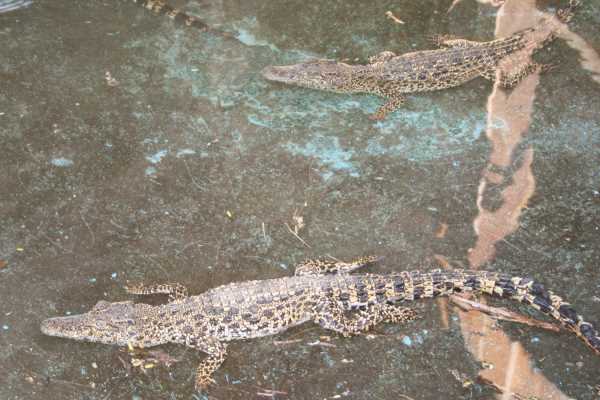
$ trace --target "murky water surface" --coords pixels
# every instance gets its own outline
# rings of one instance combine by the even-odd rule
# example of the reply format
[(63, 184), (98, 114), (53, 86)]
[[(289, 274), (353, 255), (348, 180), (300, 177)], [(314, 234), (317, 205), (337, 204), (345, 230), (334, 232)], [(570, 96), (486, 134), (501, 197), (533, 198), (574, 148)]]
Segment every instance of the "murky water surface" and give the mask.
[[(42, 336), (38, 324), (46, 317), (86, 311), (100, 299), (115, 301), (129, 298), (122, 289), (127, 280), (149, 282), (180, 281), (196, 293), (227, 282), (291, 275), (294, 264), (308, 257), (330, 255), (344, 260), (369, 253), (386, 256), (373, 273), (456, 265), (533, 276), (569, 299), (581, 313), (600, 323), (600, 64), (599, 3), (586, 0), (569, 29), (535, 58), (559, 65), (551, 74), (529, 76), (514, 91), (505, 91), (480, 78), (456, 89), (410, 97), (406, 106), (381, 123), (367, 119), (383, 101), (375, 97), (331, 94), (264, 82), (259, 72), (267, 65), (297, 62), (312, 56), (363, 61), (384, 49), (399, 53), (431, 47), (426, 36), (444, 32), (483, 41), (530, 25), (560, 2), (509, 0), (504, 6), (488, 1), (320, 1), (312, 0), (258, 1), (173, 1), (179, 6), (236, 35), (237, 41), (179, 26), (128, 1), (39, 0), (31, 7), (0, 14), (0, 398), (5, 399), (366, 399), (513, 398), (598, 399), (600, 359), (573, 336), (492, 320), (478, 313), (462, 313), (444, 301), (422, 301), (415, 305), (422, 318), (402, 326), (382, 325), (372, 335), (346, 339), (308, 324), (277, 336), (231, 344), (228, 359), (215, 376), (218, 383), (208, 394), (193, 394), (193, 372), (201, 356), (178, 345), (161, 348), (180, 362), (143, 371), (130, 367), (128, 355), (115, 347), (75, 342)], [(503, 397), (476, 379), (479, 375), (506, 391)], [(406, 23), (398, 24), (385, 17), (388, 10)], [(495, 300), (513, 310), (529, 311)]]

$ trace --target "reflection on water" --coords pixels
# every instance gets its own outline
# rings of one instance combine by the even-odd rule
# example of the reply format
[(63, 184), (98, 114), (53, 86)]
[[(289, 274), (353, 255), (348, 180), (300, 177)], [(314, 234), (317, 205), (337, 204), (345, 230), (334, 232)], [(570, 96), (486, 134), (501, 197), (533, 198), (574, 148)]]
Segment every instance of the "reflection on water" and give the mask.
[(559, 37), (567, 41), (568, 45), (579, 52), (580, 58), (579, 60), (582, 67), (592, 73), (592, 77), (596, 82), (600, 83), (600, 56), (583, 38), (568, 29), (564, 29), (559, 32)]
[(504, 393), (498, 397), (504, 400), (513, 399), (512, 393), (518, 394), (524, 398), (532, 397), (543, 399), (561, 400), (570, 398), (558, 389), (554, 384), (547, 380), (540, 370), (533, 370), (531, 357), (519, 342), (513, 341), (499, 328), (494, 326), (495, 322), (489, 316), (475, 312), (460, 312), (461, 327), (464, 337), (466, 346), (477, 360), (490, 366), (480, 371), (479, 375), (497, 385)]
[[(491, 6), (498, 7), (504, 4), (505, 0), (477, 0), (478, 3), (485, 4), (490, 4)], [(453, 0), (452, 4), (448, 10), (448, 12), (450, 12), (463, 0)]]
[[(514, 90), (506, 91), (496, 83), (488, 101), (488, 125), (486, 134), (492, 145), (489, 163), (480, 182), (477, 200), (478, 214), (474, 221), (474, 229), (477, 236), (476, 244), (469, 252), (468, 259), (474, 269), (494, 258), (496, 244), (518, 229), (521, 214), (535, 190), (535, 179), (531, 167), (534, 157), (533, 147), (529, 146), (519, 154), (516, 150), (530, 127), (536, 88), (540, 81), (539, 74), (535, 73), (525, 78)], [(533, 370), (530, 356), (519, 342), (514, 342), (500, 329), (495, 329), (493, 320), (484, 315), (459, 311), (461, 326), (467, 346), (477, 360), (494, 366), (479, 372), (481, 376), (491, 381), (504, 391), (502, 399), (512, 398), (512, 392), (528, 397), (533, 396), (546, 399), (567, 399), (565, 395), (539, 372)], [(535, 0), (504, 3), (497, 15), (496, 28), (496, 37), (506, 36), (516, 31), (533, 25), (537, 22)], [(486, 209), (484, 205), (489, 188), (502, 185), (510, 182), (501, 192), (501, 205), (493, 210)], [(531, 61), (531, 48), (516, 54), (519, 63)], [(536, 39), (541, 39), (549, 32), (539, 32)], [(554, 16), (550, 24), (561, 24)]]

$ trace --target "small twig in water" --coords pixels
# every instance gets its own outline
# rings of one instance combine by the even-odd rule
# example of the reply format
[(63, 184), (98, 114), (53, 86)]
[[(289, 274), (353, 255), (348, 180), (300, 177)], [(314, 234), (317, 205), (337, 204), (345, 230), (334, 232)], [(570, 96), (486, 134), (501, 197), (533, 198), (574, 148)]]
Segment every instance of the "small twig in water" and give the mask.
[(508, 394), (510, 397), (503, 396), (503, 398), (509, 398), (515, 400), (536, 400), (539, 398), (535, 397), (524, 396), (518, 393), (508, 391), (504, 388), (498, 385), (492, 381), (478, 374), (477, 381), (478, 383), (489, 387), (496, 391), (499, 394)]
[(413, 398), (403, 394), (399, 394), (398, 396), (403, 399), (408, 400), (414, 400)]
[(282, 345), (295, 344), (303, 341), (300, 339), (292, 339), (294, 340), (273, 341), (272, 343), (277, 346)]
[(493, 307), (470, 300), (453, 294), (449, 299), (457, 306), (466, 311), (479, 311), (487, 314), (497, 319), (524, 324), (527, 325), (537, 327), (555, 332), (560, 332), (561, 327), (555, 324), (536, 320), (521, 315), (502, 308)]
[(289, 394), (287, 392), (269, 389), (265, 389), (257, 387), (257, 389), (263, 390), (261, 391), (256, 393), (257, 396), (264, 397), (269, 397), (273, 398), (277, 395), (281, 395), (286, 396)]
[(285, 225), (291, 234), (295, 236), (299, 241), (308, 248), (311, 248), (311, 246), (307, 244), (305, 240), (300, 237), (289, 225), (286, 221)]
[(191, 181), (194, 186), (201, 191), (206, 191), (206, 188), (202, 185), (197, 182), (192, 174), (190, 169), (185, 159), (184, 160), (184, 165)]
[(205, 244), (201, 241), (192, 241), (194, 242), (187, 243), (180, 251), (180, 253), (182, 253), (186, 251), (189, 248), (193, 246), (203, 247)]
[(318, 346), (335, 348), (337, 347), (336, 345), (318, 340), (316, 341), (307, 343), (308, 346)]
[(82, 220), (84, 224), (88, 230), (91, 236), (91, 245), (92, 247), (95, 243), (95, 235), (93, 231), (90, 226), (85, 219), (85, 218), (80, 210), (80, 215)]
[(385, 14), (387, 18), (392, 20), (394, 22), (398, 24), (405, 24), (405, 22), (395, 16), (391, 11), (387, 11)]

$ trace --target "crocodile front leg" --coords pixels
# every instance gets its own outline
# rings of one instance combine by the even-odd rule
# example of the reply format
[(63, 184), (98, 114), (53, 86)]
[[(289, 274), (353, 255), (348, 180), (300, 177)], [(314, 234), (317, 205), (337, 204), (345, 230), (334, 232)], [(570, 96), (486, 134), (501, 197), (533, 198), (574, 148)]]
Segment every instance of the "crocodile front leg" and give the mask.
[(190, 346), (208, 354), (208, 355), (199, 365), (196, 372), (195, 385), (196, 390), (206, 389), (211, 384), (215, 382), (212, 376), (225, 360), (227, 345), (213, 338), (201, 338), (194, 345), (188, 344)]
[(322, 307), (317, 313), (314, 320), (323, 328), (336, 331), (344, 336), (356, 335), (366, 331), (383, 322), (397, 323), (411, 320), (416, 318), (416, 312), (409, 308), (386, 304), (377, 304), (369, 306), (365, 311), (361, 310), (347, 316), (342, 308), (337, 305), (337, 303), (330, 302)]
[(147, 285), (139, 284), (127, 286), (125, 288), (126, 292), (132, 294), (140, 295), (163, 294), (169, 294), (169, 301), (173, 301), (180, 300), (188, 296), (188, 291), (186, 287), (178, 283), (166, 284), (161, 284)]
[(322, 259), (308, 259), (296, 265), (295, 270), (295, 276), (313, 276), (329, 274), (344, 273), (349, 273), (360, 268), (373, 264), (380, 260), (380, 257), (376, 256), (369, 256), (357, 259), (349, 263), (338, 261)]

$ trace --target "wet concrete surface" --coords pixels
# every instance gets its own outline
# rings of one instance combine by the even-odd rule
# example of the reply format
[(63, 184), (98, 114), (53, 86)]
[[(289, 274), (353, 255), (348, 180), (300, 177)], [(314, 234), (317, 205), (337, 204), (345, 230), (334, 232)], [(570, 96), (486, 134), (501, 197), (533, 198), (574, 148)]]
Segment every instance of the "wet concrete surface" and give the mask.
[[(570, 301), (583, 315), (600, 324), (600, 63), (599, 6), (586, 1), (568, 31), (535, 58), (559, 64), (552, 73), (528, 78), (516, 90), (507, 92), (480, 78), (453, 90), (409, 97), (406, 107), (377, 124), (367, 118), (383, 101), (375, 97), (332, 94), (267, 83), (259, 75), (266, 65), (296, 62), (312, 56), (363, 60), (385, 49), (403, 52), (430, 47), (426, 35), (448, 33), (486, 41), (519, 23), (526, 24), (558, 3), (522, 1), (499, 8), (491, 2), (460, 1), (448, 12), (452, 1), (335, 1), (174, 1), (211, 24), (236, 33), (236, 41), (178, 26), (127, 1), (56, 0), (0, 15), (0, 341), (0, 399), (259, 399), (365, 399), (512, 398), (510, 392), (541, 398), (598, 399), (600, 359), (573, 336), (506, 323), (492, 323), (478, 314), (463, 314), (443, 301), (422, 301), (415, 305), (422, 318), (402, 326), (382, 325), (370, 336), (343, 338), (309, 324), (274, 337), (231, 344), (228, 360), (216, 374), (217, 385), (207, 393), (193, 395), (193, 372), (201, 356), (178, 346), (163, 346), (179, 362), (142, 371), (129, 365), (129, 355), (114, 347), (43, 337), (38, 324), (46, 317), (86, 311), (99, 300), (117, 301), (129, 298), (122, 289), (127, 281), (179, 281), (196, 293), (227, 282), (285, 276), (304, 258), (329, 255), (343, 260), (371, 253), (386, 257), (372, 272), (435, 268), (447, 265), (496, 270), (535, 277)], [(487, 385), (471, 382), (480, 374), (505, 390), (504, 398)], [(405, 22), (402, 26), (385, 18), (388, 9)], [(492, 302), (529, 313), (507, 302)]]

